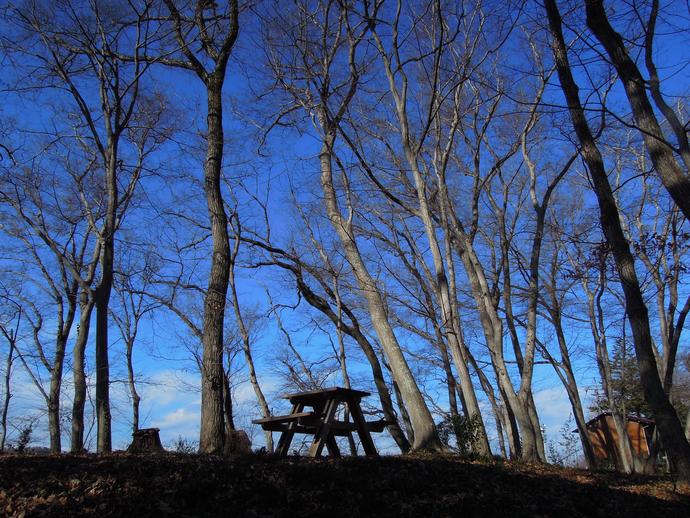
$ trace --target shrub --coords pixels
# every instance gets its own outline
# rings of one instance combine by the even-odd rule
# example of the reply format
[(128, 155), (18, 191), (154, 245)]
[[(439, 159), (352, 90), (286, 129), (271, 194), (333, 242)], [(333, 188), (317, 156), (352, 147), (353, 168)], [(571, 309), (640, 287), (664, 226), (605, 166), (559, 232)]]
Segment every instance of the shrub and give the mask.
[[(476, 415), (471, 418), (463, 415), (458, 415), (452, 417), (448, 416), (442, 422), (437, 425), (440, 437), (445, 446), (453, 450), (462, 455), (468, 455), (474, 453), (475, 451), (481, 425), (480, 416)], [(451, 439), (453, 436), (455, 440), (455, 445), (453, 445)]]
[(190, 439), (180, 436), (172, 443), (172, 449), (177, 453), (189, 455), (197, 453), (198, 447), (198, 443)]

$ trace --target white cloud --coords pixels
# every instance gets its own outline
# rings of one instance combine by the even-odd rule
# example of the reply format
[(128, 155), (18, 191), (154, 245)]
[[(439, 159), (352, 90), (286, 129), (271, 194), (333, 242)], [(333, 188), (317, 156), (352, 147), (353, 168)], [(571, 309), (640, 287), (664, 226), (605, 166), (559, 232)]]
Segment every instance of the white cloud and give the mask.
[(535, 392), (534, 398), (541, 422), (550, 430), (554, 431), (559, 428), (568, 419), (572, 412), (572, 409), (565, 388), (561, 386), (557, 386)]

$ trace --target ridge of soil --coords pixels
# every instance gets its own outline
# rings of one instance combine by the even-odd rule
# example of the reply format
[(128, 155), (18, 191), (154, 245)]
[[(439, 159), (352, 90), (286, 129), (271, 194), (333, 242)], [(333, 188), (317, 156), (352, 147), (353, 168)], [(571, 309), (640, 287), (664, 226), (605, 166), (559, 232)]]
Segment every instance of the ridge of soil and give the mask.
[(179, 454), (133, 455), (117, 453), (109, 456), (83, 455), (38, 456), (5, 454), (0, 456), (0, 515), (13, 516), (146, 516), (212, 516), (221, 515), (254, 517), (323, 516), (421, 516), (425, 518), (447, 516), (599, 516), (608, 518), (628, 516), (690, 516), (690, 489), (677, 487), (669, 477), (626, 477), (611, 473), (512, 463), (471, 461), (451, 456), (386, 456), (378, 458), (348, 457), (341, 459), (278, 458), (257, 455), (224, 457)]

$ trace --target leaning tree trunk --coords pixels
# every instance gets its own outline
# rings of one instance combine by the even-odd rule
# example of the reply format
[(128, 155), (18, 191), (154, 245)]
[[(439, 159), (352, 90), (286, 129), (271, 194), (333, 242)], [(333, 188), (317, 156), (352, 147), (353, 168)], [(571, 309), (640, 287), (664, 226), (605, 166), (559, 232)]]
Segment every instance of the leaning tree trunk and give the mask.
[(435, 226), (431, 216), (426, 193), (426, 185), (412, 152), (408, 147), (406, 151), (408, 163), (413, 172), (419, 205), (419, 214), (423, 222), (435, 269), (435, 291), (441, 312), (441, 327), (447, 340), (458, 375), (464, 402), (466, 403), (468, 418), (477, 420), (479, 427), (477, 450), (480, 455), (490, 456), (491, 452), (484, 424), (468, 366), (464, 343), (461, 344), (459, 324), (456, 320), (456, 315), (452, 307), (451, 293)]
[(585, 416), (578, 388), (577, 380), (573, 369), (565, 333), (563, 328), (561, 304), (556, 291), (557, 274), (559, 269), (559, 253), (553, 253), (550, 271), (550, 282), (547, 288), (550, 301), (545, 303), (553, 327), (555, 331), (559, 347), (561, 358), (560, 362), (556, 361), (549, 353), (548, 358), (566, 390), (571, 406), (577, 429), (588, 469), (596, 469), (597, 462), (587, 428)]
[(530, 462), (537, 462), (542, 461), (537, 444), (539, 439), (527, 407), (527, 402), (519, 398), (512, 384), (503, 353), (503, 327), (490, 296), (491, 291), (489, 287), (480, 262), (467, 235), (456, 218), (452, 223), (456, 247), (464, 266), (476, 304), (494, 369), (504, 402), (510, 408), (509, 413), (519, 427), (519, 437), (517, 428), (512, 429), (512, 441), (515, 446), (519, 443), (520, 459)]
[[(577, 385), (577, 381), (573, 372), (565, 341), (561, 347), (562, 357), (562, 366), (564, 373), (564, 377), (563, 382), (570, 401), (576, 426), (583, 450), (588, 469), (595, 469), (597, 463), (592, 444), (587, 429), (585, 416)], [(559, 335), (559, 342), (562, 340)]]
[(387, 357), (391, 370), (407, 409), (414, 434), (412, 450), (442, 450), (443, 446), (439, 439), (434, 421), (391, 327), (385, 310), (386, 304), (376, 283), (367, 269), (355, 240), (352, 225), (342, 216), (333, 183), (332, 166), (332, 146), (335, 139), (333, 135), (328, 135), (322, 147), (320, 155), (321, 171), (321, 180), (328, 216), (342, 243), (344, 252), (367, 302), (372, 324)]
[(624, 293), (628, 321), (632, 331), (639, 370), (645, 397), (652, 410), (665, 447), (673, 466), (677, 471), (679, 480), (690, 484), (690, 445), (685, 438), (681, 424), (675, 411), (663, 389), (653, 351), (647, 307), (644, 302), (629, 244), (621, 227), (618, 210), (605, 169), (603, 160), (587, 122), (579, 97), (578, 89), (571, 72), (561, 28), (561, 18), (554, 0), (546, 0), (545, 4), (554, 41), (553, 50), (561, 86), (566, 98), (575, 131), (582, 148), (582, 155), (588, 167), (599, 206), (601, 225), (614, 257)]
[(664, 136), (646, 92), (647, 84), (636, 65), (629, 55), (622, 38), (609, 23), (602, 0), (586, 0), (587, 25), (606, 50), (621, 80), (634, 116), (655, 169), (665, 187), (686, 218), (690, 221), (690, 180), (681, 168), (673, 153), (673, 148), (669, 145)]

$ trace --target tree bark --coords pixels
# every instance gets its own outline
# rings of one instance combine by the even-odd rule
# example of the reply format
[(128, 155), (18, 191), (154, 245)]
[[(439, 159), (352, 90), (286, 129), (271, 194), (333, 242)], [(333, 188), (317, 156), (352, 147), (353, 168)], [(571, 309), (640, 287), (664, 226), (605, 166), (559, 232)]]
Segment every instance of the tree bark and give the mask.
[(6, 363), (6, 370), (4, 374), (4, 395), (2, 411), (0, 418), (1, 433), (0, 438), (0, 452), (4, 452), (7, 434), (7, 424), (10, 401), (12, 396), (11, 389), (11, 375), (14, 355), (16, 335), (9, 331), (5, 336), (8, 342), (8, 353)]
[[(586, 119), (579, 97), (578, 88), (571, 73), (561, 27), (561, 18), (554, 0), (546, 0), (545, 5), (554, 42), (553, 50), (561, 86), (566, 99), (575, 131), (582, 147), (582, 155), (588, 167), (599, 206), (601, 225), (614, 257), (624, 293), (628, 319), (633, 335), (637, 360), (645, 396), (652, 409), (662, 440), (680, 481), (690, 484), (690, 445), (684, 436), (682, 427), (676, 413), (663, 389), (652, 347), (647, 308), (644, 302), (635, 270), (634, 260), (620, 223), (619, 214), (608, 179), (602, 158)], [(684, 196), (686, 201), (690, 205), (690, 190)], [(600, 2), (589, 2), (588, 9)]]
[(621, 37), (610, 24), (602, 0), (585, 0), (587, 25), (604, 47), (622, 82), (632, 111), (641, 133), (645, 144), (659, 177), (676, 204), (684, 214), (686, 219), (690, 220), (690, 180), (673, 155), (673, 148), (669, 145), (664, 136), (646, 92), (646, 83), (636, 64), (631, 58)]
[[(173, 61), (171, 65), (192, 70), (206, 87), (207, 99), (207, 148), (204, 169), (204, 187), (211, 230), (212, 250), (208, 284), (205, 296), (202, 335), (203, 350), (201, 372), (202, 395), (199, 452), (209, 454), (223, 454), (225, 440), (224, 417), (224, 399), (223, 336), (225, 309), (227, 292), (230, 249), (226, 215), (221, 188), (221, 175), (224, 141), (222, 103), (222, 92), (228, 61), (237, 39), (239, 31), (239, 9), (237, 0), (230, 0), (227, 4), (227, 31), (221, 41), (214, 42), (203, 11), (208, 7), (204, 0), (197, 0), (195, 7), (195, 15), (191, 22), (198, 32), (200, 41), (200, 50), (195, 51), (191, 42), (186, 39), (190, 32), (183, 25), (186, 21), (172, 0), (164, 0), (171, 17), (177, 43), (185, 61)], [(203, 56), (202, 60), (211, 61), (213, 65), (211, 72), (207, 71), (195, 52)]]
[(394, 334), (386, 313), (386, 304), (376, 283), (367, 269), (355, 240), (352, 225), (342, 216), (333, 183), (332, 166), (332, 147), (335, 139), (332, 135), (327, 137), (321, 149), (320, 157), (321, 169), (321, 182), (329, 219), (337, 233), (343, 246), (345, 254), (367, 302), (373, 325), (386, 356), (410, 417), (410, 421), (414, 432), (413, 450), (431, 450), (438, 451), (443, 449), (431, 414)]
[(82, 290), (80, 297), (80, 315), (78, 331), (73, 350), (73, 359), (72, 372), (74, 388), (71, 429), (71, 444), (70, 449), (71, 453), (82, 453), (84, 449), (84, 414), (87, 392), (85, 368), (85, 352), (91, 324), (91, 316), (94, 305), (93, 299), (87, 291)]
[(67, 337), (65, 337), (64, 342), (59, 345), (55, 352), (54, 363), (51, 374), (48, 396), (48, 416), (50, 448), (51, 453), (55, 454), (59, 454), (62, 448), (61, 443), (60, 414), (60, 399), (62, 382), (62, 378)]
[(211, 225), (212, 243), (212, 255), (210, 272), (204, 307), (203, 335), (202, 390), (200, 444), (199, 448), (201, 453), (223, 454), (225, 436), (223, 412), (223, 335), (225, 308), (229, 277), (229, 260), (230, 250), (226, 216), (221, 189), (221, 171), (223, 150), (222, 101), (223, 74), (215, 72), (211, 75), (207, 84), (208, 101), (207, 106), (207, 152), (204, 170), (204, 188)]
[(133, 363), (133, 348), (135, 340), (135, 337), (131, 337), (127, 340), (126, 349), (126, 358), (127, 368), (128, 384), (131, 400), (132, 398), (132, 429), (133, 433), (139, 431), (139, 415), (140, 397), (136, 388), (136, 382)]
[(94, 292), (96, 315), (96, 390), (97, 438), (97, 453), (110, 453), (112, 449), (111, 417), (109, 391), (110, 385), (109, 350), (109, 307), (114, 277), (115, 240), (116, 216), (118, 201), (117, 165), (118, 147), (117, 138), (111, 136), (108, 143), (108, 159), (106, 177), (106, 186), (107, 204), (104, 227), (100, 235), (101, 245), (101, 255), (100, 259), (101, 271), (100, 281)]

